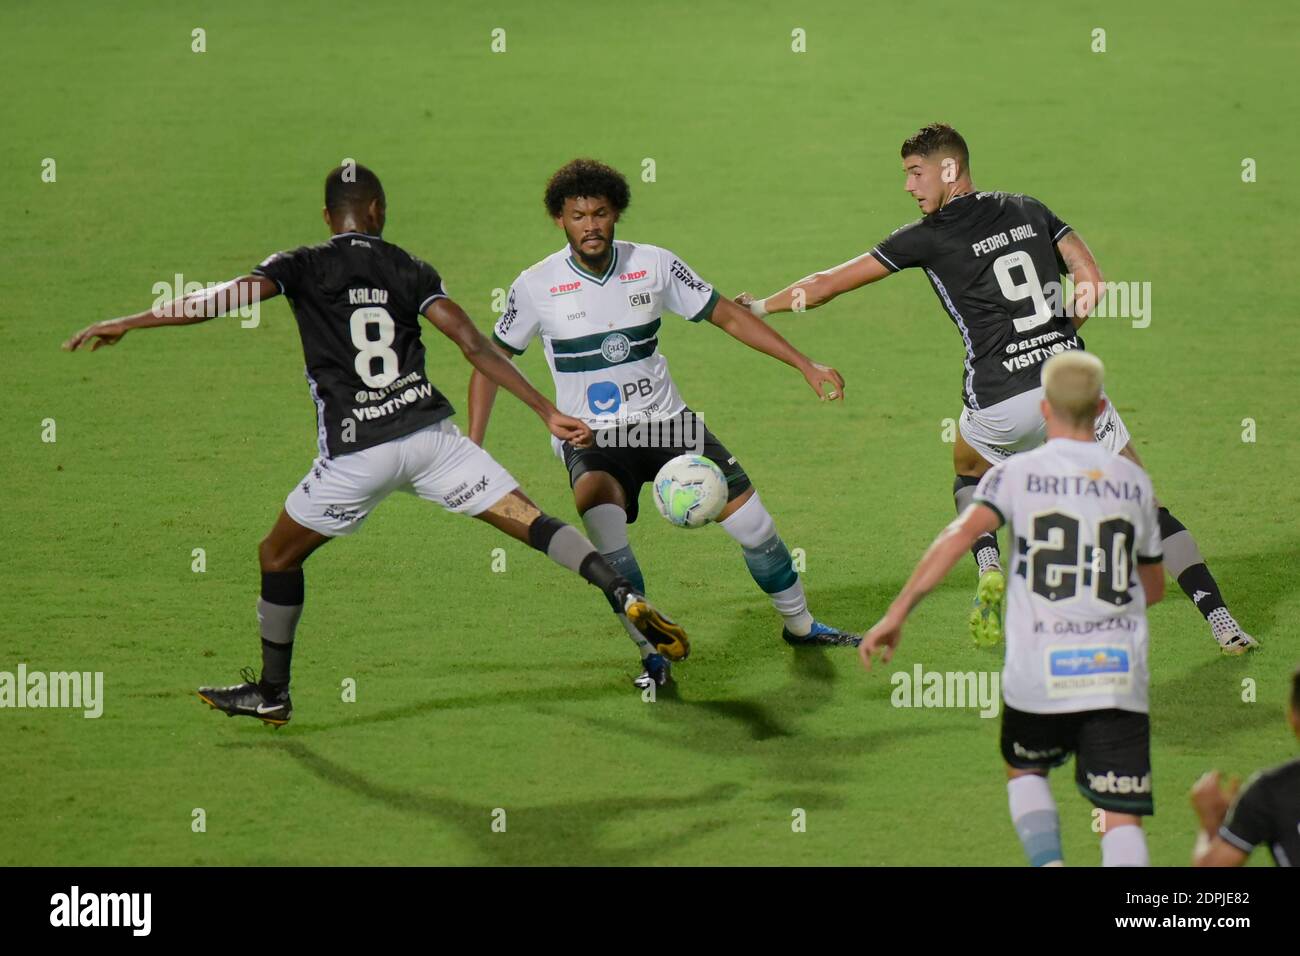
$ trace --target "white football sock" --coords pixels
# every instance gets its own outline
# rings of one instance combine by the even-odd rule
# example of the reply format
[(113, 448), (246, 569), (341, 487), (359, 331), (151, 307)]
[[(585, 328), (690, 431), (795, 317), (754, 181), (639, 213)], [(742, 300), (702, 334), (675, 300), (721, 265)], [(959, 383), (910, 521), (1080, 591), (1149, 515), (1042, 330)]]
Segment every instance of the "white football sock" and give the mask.
[(1013, 823), (1031, 866), (1063, 865), (1063, 861), (1057, 808), (1046, 777), (1035, 775), (1022, 775), (1009, 780), (1007, 786), (1010, 812)]
[(787, 549), (777, 533), (774, 521), (756, 492), (731, 515), (718, 524), (741, 545), (747, 565), (755, 581), (769, 597), (788, 630), (796, 636), (805, 636), (812, 630), (813, 618), (808, 609), (802, 583), (794, 569)]
[(1129, 866), (1138, 867), (1150, 866), (1150, 862), (1148, 850), (1143, 829), (1137, 825), (1126, 824), (1112, 829), (1105, 833), (1101, 838), (1102, 862), (1103, 867)]

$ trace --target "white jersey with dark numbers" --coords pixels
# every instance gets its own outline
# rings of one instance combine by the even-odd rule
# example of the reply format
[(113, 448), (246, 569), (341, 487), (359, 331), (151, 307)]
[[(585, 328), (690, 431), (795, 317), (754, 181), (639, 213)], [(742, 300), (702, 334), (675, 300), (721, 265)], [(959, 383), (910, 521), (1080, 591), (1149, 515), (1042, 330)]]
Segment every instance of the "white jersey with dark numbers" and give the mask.
[(1162, 561), (1154, 493), (1148, 475), (1131, 460), (1115, 455), (1097, 442), (1055, 438), (1035, 450), (1015, 455), (987, 471), (973, 499), (993, 509), (1010, 528), (1012, 564), (1008, 578), (1004, 696), (1008, 705), (1029, 713), (1059, 713), (1113, 708), (1148, 713), (1148, 691), (1146, 598), (1135, 566)]
[(540, 337), (556, 386), (556, 405), (562, 413), (579, 418), (595, 429), (642, 421), (665, 420), (685, 409), (657, 343), (662, 314), (666, 309), (695, 322), (709, 317), (719, 295), (672, 252), (650, 245), (615, 240), (611, 264), (602, 276), (589, 274), (573, 256), (568, 245), (520, 274), (511, 288), (505, 312), (494, 326), (493, 341), (514, 354), (521, 354), (535, 335)]

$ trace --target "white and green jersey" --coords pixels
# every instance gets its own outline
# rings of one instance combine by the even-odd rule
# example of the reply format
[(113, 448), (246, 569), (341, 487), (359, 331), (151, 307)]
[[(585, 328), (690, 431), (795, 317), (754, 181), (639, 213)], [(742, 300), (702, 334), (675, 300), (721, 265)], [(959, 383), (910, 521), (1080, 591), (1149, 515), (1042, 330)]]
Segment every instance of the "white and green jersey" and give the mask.
[(505, 312), (494, 326), (493, 341), (513, 354), (521, 354), (535, 335), (540, 335), (556, 388), (556, 405), (562, 413), (581, 419), (594, 429), (614, 427), (620, 424), (669, 419), (685, 408), (658, 347), (658, 334), (665, 309), (696, 322), (710, 317), (719, 294), (670, 251), (650, 245), (615, 240), (611, 264), (601, 277), (586, 271), (567, 246), (522, 272), (511, 287)]

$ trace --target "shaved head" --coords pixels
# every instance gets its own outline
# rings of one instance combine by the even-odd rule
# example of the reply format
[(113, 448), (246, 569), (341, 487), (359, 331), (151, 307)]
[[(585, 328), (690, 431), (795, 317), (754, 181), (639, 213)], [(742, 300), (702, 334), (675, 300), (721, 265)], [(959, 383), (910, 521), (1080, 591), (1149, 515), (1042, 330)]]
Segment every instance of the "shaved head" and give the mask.
[(356, 163), (336, 167), (327, 174), (324, 191), (326, 208), (336, 214), (352, 211), (363, 211), (373, 202), (377, 201), (381, 206), (386, 204), (384, 190), (377, 175), (367, 167)]
[(1079, 427), (1090, 426), (1098, 414), (1104, 376), (1104, 366), (1100, 359), (1089, 353), (1081, 351), (1067, 351), (1054, 356), (1045, 363), (1042, 372), (1042, 382), (1046, 400), (1055, 414), (1065, 423)]

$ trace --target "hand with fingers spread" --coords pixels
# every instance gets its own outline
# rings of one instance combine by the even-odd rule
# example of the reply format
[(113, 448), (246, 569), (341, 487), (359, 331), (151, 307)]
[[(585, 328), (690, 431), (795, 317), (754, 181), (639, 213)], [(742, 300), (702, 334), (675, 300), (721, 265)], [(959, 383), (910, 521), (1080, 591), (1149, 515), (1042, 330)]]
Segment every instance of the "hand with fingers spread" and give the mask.
[(101, 347), (115, 345), (129, 330), (119, 318), (97, 322), (81, 330), (63, 343), (62, 348), (66, 351), (75, 351), (90, 341), (90, 351), (94, 351)]

